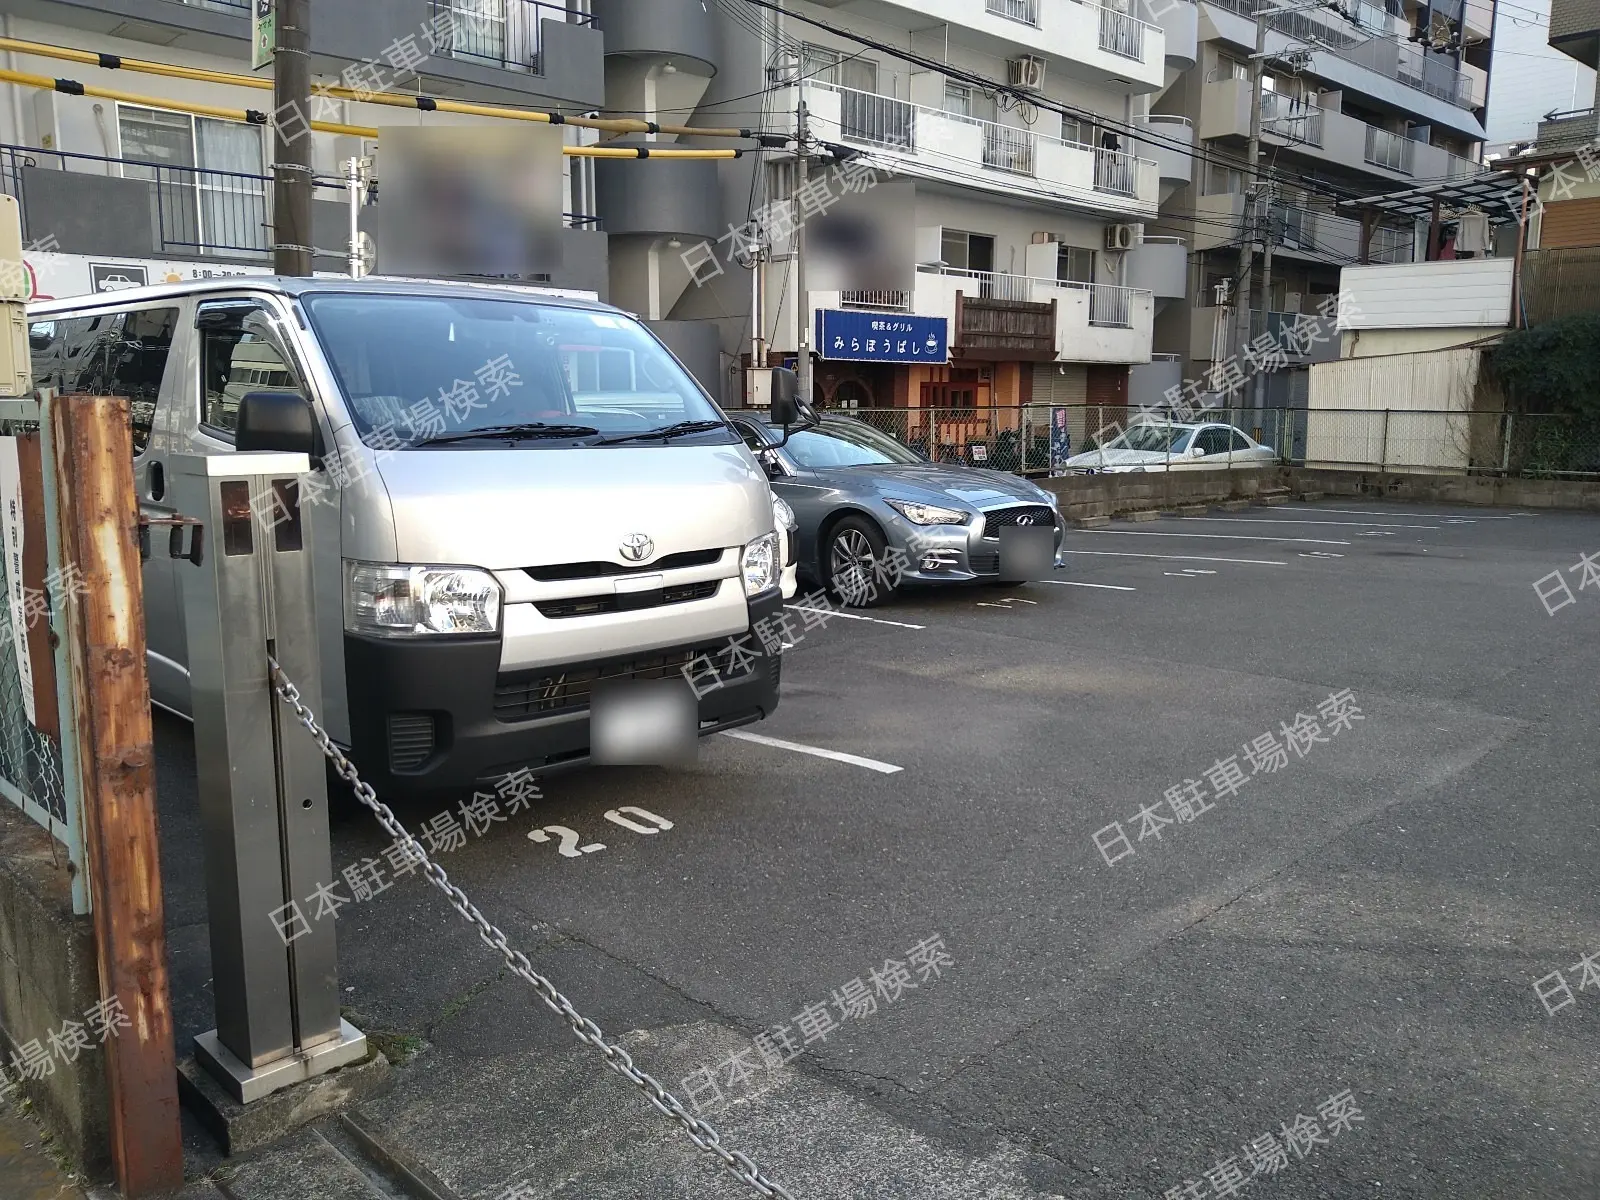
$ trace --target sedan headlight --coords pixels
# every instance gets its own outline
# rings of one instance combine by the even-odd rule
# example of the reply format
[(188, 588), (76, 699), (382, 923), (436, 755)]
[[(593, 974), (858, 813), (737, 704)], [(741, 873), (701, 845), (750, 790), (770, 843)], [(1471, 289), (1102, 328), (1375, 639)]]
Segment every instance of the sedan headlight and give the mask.
[(773, 505), (775, 524), (777, 528), (793, 532), (798, 530), (798, 521), (792, 508), (786, 501), (774, 494), (773, 499)]
[(971, 514), (962, 510), (947, 508), (915, 502), (887, 499), (886, 503), (915, 525), (960, 525), (968, 523)]
[(503, 588), (489, 572), (464, 567), (348, 562), (345, 593), (345, 629), (350, 632), (390, 637), (424, 636), (446, 634), (490, 634), (498, 631)]
[(762, 535), (745, 546), (741, 558), (741, 570), (747, 597), (751, 597), (779, 585), (782, 568), (778, 534), (773, 532)]

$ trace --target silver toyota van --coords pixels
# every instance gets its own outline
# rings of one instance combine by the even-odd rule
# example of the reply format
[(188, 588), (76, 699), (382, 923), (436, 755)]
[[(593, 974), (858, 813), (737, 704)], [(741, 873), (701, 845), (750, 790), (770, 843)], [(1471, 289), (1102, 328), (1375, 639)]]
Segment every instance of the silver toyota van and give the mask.
[[(129, 396), (134, 424), (135, 481), (145, 514), (171, 517), (168, 465), (173, 456), (255, 449), (306, 451), (313, 461), (301, 502), (327, 504), (312, 524), (326, 724), (382, 796), (464, 793), (527, 767), (536, 773), (591, 760), (590, 693), (631, 680), (692, 679), (701, 735), (761, 720), (776, 709), (780, 687), (776, 639), (745, 635), (780, 612), (789, 532), (762, 469), (705, 391), (644, 325), (613, 307), (520, 288), (390, 280), (318, 280), (256, 276), (188, 282), (40, 303), (29, 310), (35, 387)], [(181, 562), (157, 552), (143, 567), (151, 687), (155, 704), (190, 715)], [(778, 408), (799, 414), (790, 380), (775, 382)]]

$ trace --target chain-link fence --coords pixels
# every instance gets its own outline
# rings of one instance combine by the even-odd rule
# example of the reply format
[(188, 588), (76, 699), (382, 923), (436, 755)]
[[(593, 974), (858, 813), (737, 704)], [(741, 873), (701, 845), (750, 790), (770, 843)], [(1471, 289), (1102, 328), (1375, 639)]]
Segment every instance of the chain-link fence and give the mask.
[(1229, 425), (1273, 452), (1278, 463), (1301, 466), (1469, 474), (1499, 474), (1535, 478), (1600, 477), (1600, 422), (1568, 415), (1397, 409), (1211, 408), (1186, 420), (1121, 405), (1035, 405), (1019, 406), (859, 409), (838, 413), (867, 423), (932, 461), (984, 467), (1026, 475), (1048, 475), (1051, 469), (1052, 423), (1062, 424), (1068, 437), (1055, 440), (1074, 456), (1116, 442), (1133, 423), (1160, 426), (1160, 443), (1187, 468), (1240, 466), (1265, 459), (1213, 434), (1198, 456), (1189, 454), (1201, 439), (1185, 425)]

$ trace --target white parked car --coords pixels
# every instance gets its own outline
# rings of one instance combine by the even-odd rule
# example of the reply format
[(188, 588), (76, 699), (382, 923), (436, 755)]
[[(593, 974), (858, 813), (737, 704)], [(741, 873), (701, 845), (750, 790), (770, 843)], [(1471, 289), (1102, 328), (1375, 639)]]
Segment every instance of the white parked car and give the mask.
[(1065, 465), (1069, 473), (1082, 474), (1265, 467), (1277, 462), (1277, 454), (1231, 425), (1199, 423), (1172, 423), (1145, 421), (1134, 424), (1100, 448), (1069, 457)]

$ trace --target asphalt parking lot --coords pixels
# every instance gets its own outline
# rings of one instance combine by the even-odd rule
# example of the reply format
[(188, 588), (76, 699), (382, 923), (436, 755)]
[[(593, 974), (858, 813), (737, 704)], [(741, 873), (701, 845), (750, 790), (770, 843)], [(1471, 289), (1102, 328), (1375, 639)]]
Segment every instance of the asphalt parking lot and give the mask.
[[(1600, 583), (1567, 569), (1600, 550), (1600, 516), (1325, 501), (1070, 532), (1067, 568), (1050, 584), (916, 593), (809, 628), (798, 609), (779, 714), (739, 736), (712, 736), (692, 770), (591, 770), (549, 778), (535, 807), (490, 824), (441, 858), (452, 877), (568, 997), (651, 1070), (798, 1197), (1592, 1197), (1600, 1193), (1600, 964), (1579, 966), (1600, 949), (1597, 701)], [(416, 1052), (366, 1118), (464, 1200), (490, 1200), (520, 1180), (542, 1198), (747, 1196), (572, 1035), (423, 882), (411, 877), (339, 913), (341, 980), (353, 1018)], [(210, 1025), (204, 895), (184, 726), (158, 716), (164, 862), (179, 1044)], [(336, 868), (384, 856), (377, 823), (349, 813), (334, 828)], [(800, 1053), (778, 1068), (745, 1051), (780, 1025)], [(1572, 600), (1540, 598), (1562, 572)], [(438, 813), (400, 810), (414, 830)]]

